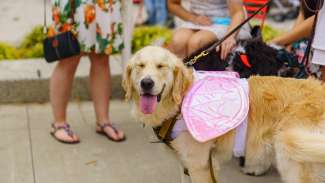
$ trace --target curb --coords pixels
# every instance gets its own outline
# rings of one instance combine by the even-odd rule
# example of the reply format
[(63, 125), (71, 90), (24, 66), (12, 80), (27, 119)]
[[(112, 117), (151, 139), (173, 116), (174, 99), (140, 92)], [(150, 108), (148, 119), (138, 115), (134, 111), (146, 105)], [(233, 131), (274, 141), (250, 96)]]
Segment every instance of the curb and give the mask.
[[(41, 59), (35, 59), (31, 60), (11, 61), (0, 61), (0, 104), (13, 103), (43, 103), (49, 101), (49, 79), (55, 64), (48, 64)], [(75, 77), (71, 96), (71, 100), (77, 100), (86, 101), (91, 100), (90, 92), (89, 89), (88, 74), (90, 66), (89, 62), (87, 58), (83, 58), (80, 63)], [(111, 73), (112, 93), (111, 98), (118, 99), (123, 99), (124, 92), (121, 86), (122, 74), (122, 69), (119, 61), (116, 57), (112, 57), (111, 62)]]

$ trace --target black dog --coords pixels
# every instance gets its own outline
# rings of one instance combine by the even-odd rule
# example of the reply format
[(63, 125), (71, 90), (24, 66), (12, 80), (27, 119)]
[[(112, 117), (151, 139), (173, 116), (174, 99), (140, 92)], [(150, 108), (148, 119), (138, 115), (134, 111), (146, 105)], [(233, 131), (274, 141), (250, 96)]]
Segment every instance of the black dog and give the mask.
[[(268, 45), (258, 38), (254, 38), (249, 40), (244, 40), (238, 41), (237, 45), (225, 60), (221, 60), (220, 56), (220, 52), (212, 51), (207, 55), (198, 59), (196, 63), (193, 65), (196, 70), (215, 71), (219, 71), (228, 70), (238, 72), (241, 78), (247, 78), (252, 75), (270, 76), (270, 75), (286, 77), (305, 78), (307, 77), (307, 73), (305, 71), (304, 65), (299, 63), (296, 57), (292, 54), (288, 52), (284, 49), (275, 48)], [(190, 56), (184, 59), (185, 62), (190, 60), (211, 46), (214, 43), (211, 43), (196, 51)]]

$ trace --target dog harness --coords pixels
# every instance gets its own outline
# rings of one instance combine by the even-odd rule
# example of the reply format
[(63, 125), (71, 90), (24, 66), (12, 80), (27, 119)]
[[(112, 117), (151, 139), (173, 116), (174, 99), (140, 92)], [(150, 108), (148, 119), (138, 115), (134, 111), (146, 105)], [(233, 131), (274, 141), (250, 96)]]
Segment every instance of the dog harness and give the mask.
[[(240, 162), (240, 166), (244, 166), (244, 162), (247, 125), (247, 117), (249, 105), (248, 92), (248, 82), (244, 79), (239, 79), (238, 73), (225, 71), (194, 71), (195, 80), (192, 87), (184, 98), (181, 109), (181, 113), (163, 122), (162, 126), (153, 129), (159, 139), (170, 147), (170, 142), (178, 136), (182, 132), (189, 131), (193, 138), (202, 143), (211, 140), (224, 134), (236, 128), (235, 140), (233, 150), (233, 155), (238, 158)], [(212, 148), (209, 156), (210, 172), (213, 182), (217, 182), (214, 176), (212, 161)]]
[(236, 129), (235, 142), (233, 152), (235, 157), (243, 157), (245, 154), (245, 148), (247, 125), (247, 117), (249, 105), (248, 94), (248, 83), (246, 79), (239, 79), (238, 74), (234, 72), (222, 71), (194, 71), (195, 80), (192, 87), (184, 98), (181, 109), (181, 114), (180, 114), (165, 121), (162, 126), (155, 130), (159, 139), (167, 143), (177, 137), (181, 132), (188, 131), (192, 135), (195, 140), (202, 143), (213, 139), (223, 135), (231, 130)]
[(247, 67), (250, 68), (252, 68), (252, 66), (249, 61), (248, 56), (245, 54), (241, 54), (239, 55), (240, 57), (241, 62)]
[(216, 71), (194, 71), (195, 80), (193, 85), (184, 99), (182, 105), (182, 115), (178, 117), (171, 132), (171, 137), (172, 139), (176, 138), (179, 133), (188, 130), (195, 140), (202, 142), (206, 142), (222, 135), (236, 128), (235, 142), (233, 151), (235, 157), (241, 157), (245, 155), (246, 130), (247, 128), (247, 116), (249, 107), (248, 90), (248, 83), (246, 79), (239, 79), (238, 74), (234, 72)]

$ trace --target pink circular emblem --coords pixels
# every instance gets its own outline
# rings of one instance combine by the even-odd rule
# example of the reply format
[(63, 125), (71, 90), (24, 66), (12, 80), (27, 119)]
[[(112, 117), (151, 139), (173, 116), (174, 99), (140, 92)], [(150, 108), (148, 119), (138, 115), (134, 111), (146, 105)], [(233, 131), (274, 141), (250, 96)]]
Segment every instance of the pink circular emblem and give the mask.
[(182, 110), (183, 117), (189, 131), (196, 140), (200, 142), (205, 142), (222, 135), (235, 128), (242, 123), (248, 114), (249, 104), (248, 95), (240, 83), (240, 79), (233, 77), (221, 77), (209, 75), (197, 81), (196, 81), (183, 101)]

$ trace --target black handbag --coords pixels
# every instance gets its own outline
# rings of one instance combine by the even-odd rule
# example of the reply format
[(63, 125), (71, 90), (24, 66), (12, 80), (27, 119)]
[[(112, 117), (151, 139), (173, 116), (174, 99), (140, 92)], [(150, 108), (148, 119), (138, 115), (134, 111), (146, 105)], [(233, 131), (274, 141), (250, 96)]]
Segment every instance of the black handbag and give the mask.
[[(43, 42), (43, 47), (45, 60), (49, 63), (67, 58), (81, 54), (80, 53), (80, 46), (75, 33), (72, 31), (66, 31), (68, 32), (63, 32), (56, 35), (52, 37), (47, 37)], [(74, 0), (70, 0), (71, 13), (70, 16), (72, 20), (72, 24), (74, 24)], [(44, 0), (44, 31), (47, 35), (46, 16), (46, 0)]]

